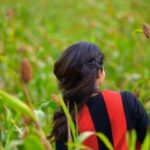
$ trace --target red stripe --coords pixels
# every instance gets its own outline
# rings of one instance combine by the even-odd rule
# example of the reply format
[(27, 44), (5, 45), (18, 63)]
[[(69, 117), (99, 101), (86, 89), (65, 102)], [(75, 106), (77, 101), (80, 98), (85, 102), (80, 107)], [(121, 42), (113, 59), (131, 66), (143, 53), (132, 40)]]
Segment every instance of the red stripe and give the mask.
[(102, 91), (102, 93), (107, 110), (111, 125), (112, 134), (113, 138), (114, 146), (114, 150), (128, 150), (127, 142), (126, 138), (127, 128), (125, 116), (122, 102), (121, 95), (119, 93), (106, 90), (104, 91)]
[[(80, 112), (79, 113), (77, 119), (78, 123), (79, 133), (82, 133), (87, 131), (91, 131), (95, 132), (95, 128), (93, 122), (88, 108), (87, 105), (84, 105)], [(93, 150), (99, 150), (97, 137), (94, 135), (91, 136), (84, 141), (83, 144), (87, 146)]]

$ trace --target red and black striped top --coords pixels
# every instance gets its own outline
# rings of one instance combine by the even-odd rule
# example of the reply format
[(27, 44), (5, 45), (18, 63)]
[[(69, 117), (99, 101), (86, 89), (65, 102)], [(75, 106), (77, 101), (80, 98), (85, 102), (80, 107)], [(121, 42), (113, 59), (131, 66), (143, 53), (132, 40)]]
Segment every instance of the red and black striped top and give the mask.
[[(149, 119), (147, 114), (143, 106), (133, 94), (129, 92), (120, 92), (123, 109), (125, 117), (126, 125), (127, 130), (130, 131), (133, 129), (135, 129), (137, 134), (138, 140), (142, 143), (144, 139), (149, 122)], [(86, 105), (88, 111), (90, 115), (91, 120), (94, 126), (94, 128), (96, 132), (100, 132), (106, 135), (109, 140), (112, 143), (113, 147), (115, 143), (114, 142), (113, 134), (111, 126), (112, 122), (111, 123), (110, 117), (108, 112), (108, 108), (106, 107), (106, 103), (104, 99), (104, 95), (100, 92), (99, 94), (90, 98)], [(65, 138), (60, 141), (57, 141), (56, 144), (56, 150), (67, 150), (67, 147), (65, 146), (65, 142), (68, 140)], [(101, 140), (97, 138), (96, 140), (97, 144), (97, 149), (103, 150), (107, 150), (106, 146), (105, 145)], [(121, 120), (119, 123), (120, 127), (122, 127), (123, 123)]]

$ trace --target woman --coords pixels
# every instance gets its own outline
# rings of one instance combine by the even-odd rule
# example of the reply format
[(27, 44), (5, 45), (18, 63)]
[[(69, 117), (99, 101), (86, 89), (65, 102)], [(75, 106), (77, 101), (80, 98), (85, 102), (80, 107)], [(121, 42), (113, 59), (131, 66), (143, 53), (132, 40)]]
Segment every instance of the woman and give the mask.
[[(98, 90), (100, 86), (104, 80), (105, 76), (105, 72), (103, 67), (104, 55), (96, 45), (91, 43), (85, 42), (81, 42), (73, 44), (69, 47), (63, 52), (61, 56), (56, 62), (54, 66), (54, 74), (58, 80), (58, 84), (63, 96), (64, 101), (68, 108), (73, 119), (78, 125), (78, 132), (81, 133), (85, 131), (89, 131), (100, 132), (105, 134), (114, 147), (115, 150), (127, 150), (126, 132), (135, 129), (137, 134), (138, 139), (137, 146), (139, 148), (144, 139), (148, 125), (148, 116), (145, 111), (143, 107), (134, 95), (128, 92), (115, 92), (106, 90), (102, 91)], [(51, 138), (54, 137), (56, 144), (56, 150), (66, 150), (67, 148), (66, 144), (67, 140), (67, 120), (64, 113), (61, 108), (55, 112), (53, 120), (54, 122), (54, 126), (51, 134)], [(94, 135), (84, 141), (83, 145), (84, 144), (94, 150), (103, 150), (107, 149), (104, 143)], [(77, 120), (75, 118), (75, 105), (77, 106), (78, 114)]]

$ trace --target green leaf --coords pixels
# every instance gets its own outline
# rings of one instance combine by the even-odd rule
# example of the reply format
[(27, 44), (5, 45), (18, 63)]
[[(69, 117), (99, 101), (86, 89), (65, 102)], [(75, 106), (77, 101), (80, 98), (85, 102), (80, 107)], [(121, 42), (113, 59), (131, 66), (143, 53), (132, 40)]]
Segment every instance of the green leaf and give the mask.
[(61, 96), (62, 95), (58, 95), (60, 102), (61, 105), (65, 114), (69, 121), (70, 128), (73, 136), (73, 140), (76, 141), (76, 129), (74, 123), (70, 114), (67, 107), (64, 102)]
[(104, 134), (97, 132), (97, 133), (90, 131), (86, 131), (88, 132), (85, 132), (79, 135), (78, 140), (78, 141), (82, 143), (82, 142), (88, 138), (93, 135), (96, 135), (106, 146), (109, 150), (113, 150), (113, 146), (112, 145), (108, 139)]
[(36, 110), (34, 111), (36, 115), (41, 126), (44, 126), (44, 124), (46, 120), (45, 117), (46, 119), (45, 113), (41, 110)]
[(96, 133), (89, 131), (88, 131), (81, 133), (78, 137), (78, 141), (81, 143), (89, 137), (95, 134)]
[(128, 134), (128, 146), (129, 150), (135, 150), (136, 142), (136, 138), (137, 140), (136, 136), (136, 132), (137, 131), (133, 130), (132, 129), (131, 134)]
[(54, 111), (57, 107), (57, 104), (56, 103), (52, 101), (53, 102), (45, 102), (40, 105), (41, 110), (42, 109), (45, 109), (49, 107), (53, 109)]
[(150, 131), (147, 131), (147, 134), (142, 145), (141, 150), (146, 150), (150, 149)]
[(30, 109), (25, 103), (9, 94), (2, 90), (0, 90), (0, 100), (9, 107), (13, 109), (22, 113), (22, 114), (26, 115), (35, 121), (36, 121), (36, 118), (33, 113)]
[(57, 103), (53, 102), (50, 102), (48, 106), (55, 110), (57, 107)]
[(68, 142), (67, 144), (69, 148), (69, 150), (83, 150), (81, 149), (87, 150), (91, 150), (89, 147), (80, 143), (78, 143)]
[(104, 134), (100, 133), (96, 133), (96, 135), (97, 135), (100, 140), (101, 138), (101, 140), (106, 146), (109, 150), (113, 150), (113, 146), (112, 145), (108, 139)]
[(7, 148), (5, 149), (8, 150), (13, 150), (17, 149), (17, 147), (23, 144), (23, 141), (19, 140), (12, 140), (9, 144)]
[(24, 144), (24, 150), (45, 150), (45, 149), (40, 139), (35, 135), (30, 135), (25, 139)]

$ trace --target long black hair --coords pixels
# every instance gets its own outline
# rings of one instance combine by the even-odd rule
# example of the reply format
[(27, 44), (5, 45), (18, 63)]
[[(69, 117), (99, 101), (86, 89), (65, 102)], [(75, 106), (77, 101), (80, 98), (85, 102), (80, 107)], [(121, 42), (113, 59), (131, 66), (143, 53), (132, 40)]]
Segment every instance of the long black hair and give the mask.
[[(95, 82), (97, 78), (98, 72), (99, 70), (103, 71), (103, 65), (104, 55), (96, 45), (88, 42), (83, 41), (83, 42), (76, 43), (68, 47), (62, 54), (59, 59), (55, 62), (54, 67), (54, 73), (58, 81), (58, 86), (59, 88), (62, 92), (63, 99), (65, 103), (68, 107), (71, 115), (74, 119), (75, 111), (75, 107), (74, 109), (75, 104), (76, 104), (78, 112), (79, 112), (82, 106), (89, 100), (90, 96), (94, 93), (99, 92), (99, 91), (95, 86)], [(50, 138), (54, 137), (55, 140), (59, 140), (64, 137), (67, 131), (67, 120), (65, 115), (60, 105), (60, 109), (55, 112), (53, 117), (53, 121), (54, 125), (51, 133)]]

